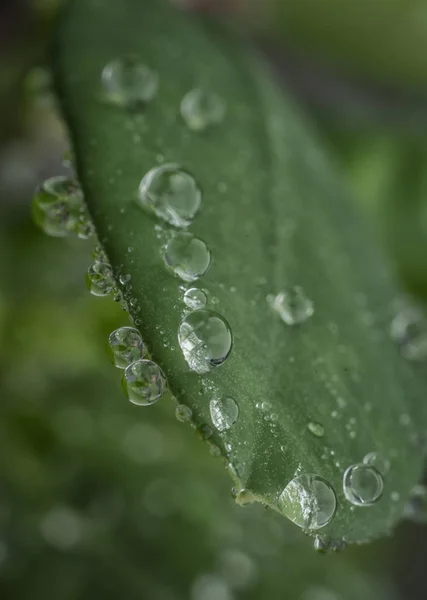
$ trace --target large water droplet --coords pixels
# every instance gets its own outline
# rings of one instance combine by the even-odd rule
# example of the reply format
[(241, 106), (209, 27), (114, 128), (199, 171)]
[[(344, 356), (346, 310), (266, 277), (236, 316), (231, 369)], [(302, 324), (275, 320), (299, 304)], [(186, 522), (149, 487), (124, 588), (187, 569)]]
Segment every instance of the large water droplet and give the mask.
[(176, 164), (169, 163), (151, 169), (143, 178), (139, 187), (139, 204), (155, 213), (160, 218), (177, 227), (187, 227), (191, 222), (201, 207), (202, 196), (200, 188), (193, 176)]
[(309, 422), (307, 426), (309, 430), (314, 436), (318, 437), (322, 437), (324, 434), (324, 428), (320, 423), (314, 422)]
[(184, 302), (186, 306), (192, 310), (200, 309), (205, 307), (207, 300), (206, 294), (203, 290), (196, 288), (190, 288), (185, 292), (184, 297)]
[(423, 485), (416, 485), (412, 492), (411, 497), (404, 510), (404, 517), (416, 523), (423, 524), (427, 524), (427, 486)]
[(383, 476), (387, 475), (390, 469), (391, 465), (390, 460), (385, 457), (382, 453), (378, 452), (370, 452), (364, 457), (363, 462), (365, 464), (370, 465), (376, 468), (379, 473)]
[(181, 422), (190, 422), (192, 418), (192, 412), (191, 408), (186, 405), (182, 404), (180, 404), (176, 407), (175, 414), (176, 418)]
[(128, 366), (124, 373), (122, 382), (124, 390), (127, 396), (132, 403), (143, 406), (150, 405), (156, 402), (163, 394), (166, 388), (166, 380), (161, 370), (157, 364), (149, 360), (141, 359)]
[(356, 464), (351, 466), (345, 471), (343, 479), (343, 491), (348, 501), (357, 506), (369, 506), (375, 504), (381, 496), (383, 491), (383, 479), (381, 473), (373, 466), (366, 464)]
[(199, 278), (206, 272), (210, 265), (211, 259), (211, 254), (205, 242), (193, 236), (189, 233), (179, 233), (170, 240), (165, 250), (164, 257), (166, 263), (174, 272), (179, 277), (183, 280), (188, 282), (193, 281)]
[(115, 330), (109, 335), (109, 349), (113, 364), (119, 368), (123, 369), (129, 366), (130, 364), (143, 357), (146, 351), (142, 338), (138, 330), (132, 327), (125, 326)]
[(427, 359), (427, 318), (425, 313), (420, 306), (412, 305), (407, 305), (396, 315), (392, 322), (390, 329), (391, 336), (399, 345), (402, 354), (407, 360), (422, 361)]
[(108, 263), (96, 262), (87, 271), (86, 279), (87, 287), (92, 294), (96, 296), (106, 296), (112, 293), (115, 286), (112, 267)]
[(279, 315), (284, 322), (288, 325), (294, 325), (302, 323), (311, 317), (314, 312), (314, 307), (313, 303), (306, 295), (303, 289), (299, 286), (295, 286), (279, 293), (278, 295), (274, 296), (271, 295), (266, 298), (272, 307)]
[(179, 343), (190, 369), (200, 374), (206, 373), (223, 363), (228, 357), (232, 348), (232, 333), (229, 325), (225, 319), (220, 315), (212, 311), (206, 310), (198, 310), (189, 314), (182, 322), (179, 328), (178, 335)]
[(158, 87), (158, 75), (152, 70), (140, 61), (138, 57), (131, 56), (116, 59), (107, 64), (102, 71), (102, 81), (108, 100), (116, 104), (132, 107), (149, 102), (156, 94)]
[(204, 91), (200, 89), (193, 89), (184, 96), (181, 103), (181, 113), (182, 117), (189, 128), (196, 131), (201, 131), (211, 126), (219, 124), (224, 119), (226, 107), (224, 102), (217, 94)]
[(36, 224), (48, 235), (59, 237), (63, 237), (73, 233), (78, 233), (78, 227), (82, 216), (87, 220), (83, 199), (83, 195), (81, 189), (76, 181), (63, 176), (49, 178), (40, 186), (37, 189), (33, 199), (33, 217)]
[(217, 398), (212, 398), (210, 402), (210, 413), (212, 421), (218, 431), (222, 432), (230, 428), (237, 421), (239, 413), (239, 409), (237, 404), (233, 398), (225, 396)]
[(315, 474), (304, 474), (296, 477), (288, 484), (279, 497), (279, 506), (284, 514), (294, 523), (300, 527), (305, 529), (316, 530), (321, 528), (328, 524), (332, 519), (336, 510), (336, 498), (334, 490), (327, 480)]

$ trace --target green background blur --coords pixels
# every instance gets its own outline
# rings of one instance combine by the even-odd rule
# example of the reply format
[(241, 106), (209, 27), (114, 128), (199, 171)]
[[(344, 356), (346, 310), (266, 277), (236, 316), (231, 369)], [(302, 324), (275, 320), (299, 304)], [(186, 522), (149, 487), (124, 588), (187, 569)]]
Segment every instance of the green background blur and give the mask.
[[(109, 333), (128, 319), (112, 299), (90, 297), (83, 280), (92, 257), (89, 241), (48, 239), (31, 222), (30, 200), (34, 187), (47, 176), (71, 172), (62, 162), (68, 143), (49, 88), (48, 73), (40, 69), (46, 62), (49, 36), (58, 3), (54, 0), (0, 1), (0, 460), (0, 600), (84, 600), (88, 599), (211, 600), (382, 600), (426, 598), (425, 564), (427, 529), (408, 524), (400, 525), (393, 538), (327, 557), (314, 552), (311, 540), (282, 518), (260, 507), (236, 507), (231, 495), (231, 482), (220, 463), (187, 425), (177, 422), (172, 402), (160, 402), (151, 410), (128, 404), (120, 388), (120, 373), (109, 364), (105, 349)], [(279, 79), (316, 122), (334, 163), (355, 191), (354, 197), (401, 278), (402, 284), (425, 301), (427, 292), (427, 2), (423, 0), (305, 0), (257, 2), (241, 2), (237, 12), (221, 1), (221, 10), (241, 21), (276, 66)]]

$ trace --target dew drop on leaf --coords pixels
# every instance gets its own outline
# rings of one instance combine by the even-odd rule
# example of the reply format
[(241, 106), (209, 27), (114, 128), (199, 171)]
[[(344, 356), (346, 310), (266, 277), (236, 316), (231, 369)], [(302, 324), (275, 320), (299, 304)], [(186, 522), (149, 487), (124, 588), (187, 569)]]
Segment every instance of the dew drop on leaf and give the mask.
[(328, 524), (332, 519), (336, 510), (336, 498), (334, 490), (327, 480), (315, 474), (303, 474), (294, 478), (284, 489), (279, 498), (279, 507), (285, 516), (298, 526), (305, 529), (316, 530), (321, 528)]
[(138, 204), (143, 207), (153, 212), (160, 218), (176, 227), (183, 228), (190, 224), (199, 210), (202, 202), (202, 195), (200, 187), (192, 175), (174, 163), (168, 163), (151, 169), (140, 182)]
[(187, 315), (180, 325), (178, 333), (178, 339), (179, 343), (190, 369), (200, 374), (207, 373), (223, 363), (228, 357), (232, 348), (232, 334), (230, 326), (224, 318), (219, 314), (209, 310), (197, 310)]
[(206, 272), (210, 265), (211, 259), (211, 253), (205, 242), (193, 236), (189, 233), (179, 233), (170, 240), (164, 252), (164, 259), (167, 266), (171, 268), (176, 275), (186, 282), (194, 281), (199, 278)]
[(324, 433), (324, 428), (320, 423), (314, 422), (309, 422), (307, 426), (309, 431), (316, 437), (323, 437)]
[(194, 131), (202, 131), (209, 127), (216, 125), (222, 122), (224, 118), (226, 110), (225, 103), (217, 94), (209, 92), (197, 88), (190, 91), (183, 97), (180, 108), (182, 117), (187, 126)]
[(175, 414), (175, 415), (178, 421), (183, 422), (190, 422), (192, 418), (192, 412), (191, 408), (186, 405), (182, 404), (180, 404), (176, 407)]
[(33, 198), (33, 217), (35, 222), (46, 234), (56, 237), (64, 237), (73, 233), (78, 235), (82, 217), (85, 223), (88, 219), (83, 202), (83, 194), (80, 187), (76, 181), (63, 176), (57, 176), (47, 180), (38, 187)]
[(383, 490), (383, 478), (380, 472), (374, 467), (368, 464), (357, 464), (349, 466), (344, 474), (343, 481), (343, 491), (348, 501), (357, 506), (369, 506), (375, 504), (381, 497)]
[(157, 93), (158, 85), (158, 75), (135, 56), (128, 56), (122, 58), (114, 59), (105, 66), (102, 72), (102, 82), (107, 99), (111, 102), (120, 105), (128, 107), (134, 107), (140, 104), (144, 104), (152, 100)]
[(365, 464), (370, 465), (376, 468), (379, 473), (384, 477), (390, 470), (391, 465), (390, 460), (385, 457), (382, 453), (378, 452), (370, 452), (364, 457), (363, 462)]
[(275, 296), (271, 295), (267, 296), (267, 300), (273, 309), (287, 325), (297, 325), (309, 319), (314, 314), (314, 306), (312, 301), (308, 298), (303, 289), (299, 286), (295, 286), (279, 293)]
[(128, 366), (124, 372), (122, 381), (124, 390), (129, 400), (136, 405), (145, 406), (153, 404), (164, 394), (166, 387), (166, 380), (163, 373), (158, 365), (151, 360), (140, 359)]
[(210, 413), (212, 421), (216, 429), (221, 432), (228, 430), (237, 421), (239, 414), (239, 409), (237, 404), (233, 398), (225, 396), (217, 398), (212, 398), (210, 402)]
[(186, 306), (192, 310), (200, 309), (205, 307), (207, 300), (206, 294), (203, 290), (196, 288), (190, 288), (185, 292), (184, 297), (184, 302)]
[(427, 485), (416, 485), (412, 491), (411, 496), (404, 510), (404, 517), (409, 520), (419, 524), (427, 524)]
[(406, 304), (396, 315), (391, 323), (390, 330), (391, 337), (396, 341), (404, 358), (414, 361), (422, 361), (427, 360), (427, 316), (424, 311), (420, 306), (413, 304)]
[(115, 284), (112, 267), (108, 263), (96, 262), (87, 270), (86, 279), (87, 287), (92, 294), (96, 296), (107, 296), (114, 290)]
[(143, 357), (146, 351), (142, 338), (138, 330), (132, 327), (127, 326), (121, 327), (112, 332), (109, 337), (109, 351), (113, 364), (119, 368), (124, 369), (137, 360)]

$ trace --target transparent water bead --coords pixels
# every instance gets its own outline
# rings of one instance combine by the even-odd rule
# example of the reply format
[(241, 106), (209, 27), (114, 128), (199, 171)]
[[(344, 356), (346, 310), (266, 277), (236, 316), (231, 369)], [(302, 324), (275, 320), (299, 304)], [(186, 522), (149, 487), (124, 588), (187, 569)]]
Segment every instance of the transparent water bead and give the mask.
[(112, 332), (109, 337), (109, 349), (111, 358), (114, 365), (119, 368), (124, 369), (134, 362), (143, 357), (146, 351), (146, 349), (139, 331), (133, 327), (125, 326), (126, 327), (121, 327)]
[(179, 233), (170, 240), (164, 252), (164, 259), (166, 263), (178, 277), (187, 282), (194, 281), (201, 277), (209, 268), (211, 261), (211, 253), (205, 242), (193, 236), (189, 233)]
[(348, 501), (357, 506), (369, 506), (375, 504), (381, 497), (383, 490), (383, 478), (380, 472), (373, 466), (366, 464), (356, 464), (351, 466), (345, 471), (343, 479), (343, 491)]
[(270, 295), (266, 298), (272, 307), (279, 315), (282, 320), (288, 325), (297, 325), (309, 319), (314, 314), (314, 306), (312, 301), (307, 296), (302, 288), (298, 286), (295, 286), (279, 293), (275, 296)]
[(206, 294), (203, 290), (196, 288), (190, 288), (185, 292), (184, 297), (184, 303), (189, 309), (194, 310), (200, 309), (205, 307), (207, 300)]
[(210, 413), (213, 424), (218, 431), (222, 432), (228, 430), (231, 426), (237, 422), (239, 414), (239, 408), (236, 402), (233, 398), (225, 396), (217, 398), (212, 398), (210, 402)]
[(364, 458), (362, 463), (373, 466), (383, 477), (390, 471), (391, 464), (389, 459), (387, 459), (384, 455), (379, 452), (369, 452)]
[(419, 524), (427, 524), (427, 485), (416, 485), (412, 492), (411, 497), (404, 510), (404, 517), (407, 519)]
[(233, 342), (231, 328), (225, 319), (219, 314), (209, 310), (197, 310), (186, 316), (179, 327), (178, 336), (179, 343), (190, 369), (200, 374), (207, 373), (223, 363), (228, 357), (231, 351)]
[(134, 107), (140, 104), (144, 104), (152, 100), (156, 94), (158, 89), (158, 75), (135, 56), (128, 56), (113, 60), (106, 65), (102, 72), (102, 83), (107, 97), (109, 101), (123, 106)]
[(202, 200), (201, 189), (193, 176), (178, 165), (173, 163), (167, 163), (150, 170), (141, 181), (139, 188), (139, 204), (153, 212), (160, 218), (176, 227), (183, 228), (188, 226), (192, 221), (200, 208)]
[(115, 284), (112, 267), (108, 263), (96, 262), (87, 270), (86, 279), (87, 287), (92, 294), (96, 296), (106, 296), (112, 293), (115, 287)]
[(427, 315), (420, 306), (414, 305), (406, 305), (400, 310), (391, 323), (390, 332), (391, 336), (399, 345), (402, 355), (409, 360), (420, 361), (427, 360)]
[(181, 404), (177, 406), (175, 411), (175, 415), (178, 421), (183, 422), (190, 422), (192, 418), (192, 412), (191, 408), (186, 405), (182, 404)]
[(163, 373), (157, 364), (149, 360), (140, 359), (127, 367), (124, 373), (122, 382), (124, 390), (129, 400), (136, 405), (145, 406), (153, 404), (164, 394), (166, 387), (166, 380)]
[(33, 198), (33, 217), (36, 224), (48, 235), (58, 237), (63, 237), (77, 232), (77, 228), (81, 217), (87, 218), (86, 211), (83, 202), (83, 194), (80, 187), (76, 181), (63, 176), (59, 176), (48, 179), (38, 187)]
[(288, 484), (279, 497), (279, 506), (285, 516), (298, 526), (305, 529), (316, 530), (326, 526), (332, 519), (336, 510), (336, 498), (334, 490), (327, 480), (315, 474), (304, 474), (296, 477)]
[(217, 94), (209, 92), (197, 88), (190, 91), (183, 97), (180, 108), (181, 114), (184, 121), (189, 128), (195, 131), (201, 131), (207, 128), (218, 124), (222, 122), (224, 118), (226, 110), (225, 102)]
[(324, 428), (320, 423), (314, 422), (309, 422), (307, 426), (309, 431), (316, 437), (323, 437), (324, 433)]

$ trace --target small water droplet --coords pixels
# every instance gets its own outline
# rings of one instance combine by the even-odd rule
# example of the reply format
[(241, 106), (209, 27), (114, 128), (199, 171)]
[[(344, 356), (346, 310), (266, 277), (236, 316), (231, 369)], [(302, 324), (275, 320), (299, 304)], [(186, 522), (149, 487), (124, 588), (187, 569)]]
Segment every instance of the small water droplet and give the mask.
[(267, 411), (271, 409), (272, 407), (271, 403), (267, 401), (263, 401), (261, 404), (261, 408), (263, 411)]
[(381, 497), (383, 490), (383, 479), (381, 473), (374, 467), (368, 464), (356, 464), (347, 468), (344, 474), (343, 481), (343, 491), (348, 501), (357, 506), (369, 506), (375, 504)]
[(224, 118), (226, 110), (225, 103), (217, 94), (198, 89), (193, 89), (186, 94), (182, 100), (180, 108), (182, 117), (188, 127), (195, 131), (202, 131), (209, 127), (216, 125), (222, 122)]
[(206, 294), (203, 290), (196, 288), (190, 288), (185, 292), (184, 297), (184, 302), (189, 309), (194, 310), (200, 309), (205, 307), (207, 300)]
[(113, 292), (115, 285), (112, 268), (108, 263), (96, 262), (87, 271), (86, 279), (87, 287), (92, 294), (96, 296), (107, 296)]
[(140, 61), (138, 57), (134, 56), (128, 56), (113, 60), (105, 66), (102, 72), (102, 83), (108, 100), (116, 104), (128, 107), (134, 107), (151, 101), (157, 93), (158, 85), (158, 75), (151, 69)]
[(193, 176), (175, 163), (167, 163), (152, 169), (142, 178), (139, 188), (139, 205), (155, 213), (158, 217), (175, 226), (180, 228), (187, 227), (191, 222), (201, 207), (202, 196), (200, 188)]
[(314, 422), (309, 422), (307, 426), (310, 432), (316, 437), (323, 437), (324, 433), (324, 428), (320, 423)]
[(112, 332), (109, 337), (109, 351), (113, 364), (117, 367), (122, 369), (126, 368), (131, 364), (144, 356), (146, 350), (140, 334), (138, 330), (132, 327), (121, 327)]
[(267, 299), (269, 303), (287, 325), (294, 325), (302, 323), (311, 317), (314, 312), (314, 307), (313, 303), (306, 295), (303, 289), (298, 286), (296, 286), (280, 293), (275, 296), (269, 295)]
[(189, 233), (179, 233), (170, 240), (164, 252), (164, 259), (167, 265), (172, 269), (175, 274), (183, 280), (189, 282), (194, 281), (202, 276), (208, 270), (211, 260), (211, 254), (205, 242), (193, 236)]
[(401, 353), (406, 359), (416, 361), (422, 361), (427, 359), (427, 318), (425, 313), (420, 306), (413, 305), (406, 305), (400, 311), (393, 320), (390, 329), (391, 337), (398, 343)]
[(225, 396), (217, 398), (212, 398), (210, 402), (210, 413), (212, 421), (217, 430), (221, 432), (228, 430), (237, 421), (239, 413), (239, 409), (237, 404), (233, 398)]
[(390, 470), (391, 464), (389, 460), (379, 452), (370, 452), (364, 457), (363, 462), (365, 464), (370, 465), (376, 468), (379, 473), (384, 477)]
[[(33, 198), (32, 208), (34, 221), (47, 235), (58, 237), (63, 237), (73, 233), (83, 238), (91, 236), (92, 229), (83, 200), (83, 194), (81, 189), (77, 182), (64, 176), (57, 176), (47, 180), (38, 187)], [(91, 230), (85, 237), (85, 227), (90, 228)]]
[(182, 322), (179, 328), (178, 335), (178, 339), (179, 343), (190, 369), (200, 374), (207, 373), (224, 362), (228, 357), (232, 348), (232, 333), (229, 325), (225, 319), (217, 313), (207, 310), (198, 310), (189, 314)]
[(316, 530), (321, 528), (328, 524), (332, 519), (336, 510), (336, 498), (335, 493), (331, 485), (323, 478), (314, 474), (305, 474), (295, 477), (285, 488), (279, 498), (279, 506), (284, 514), (294, 523), (300, 527), (305, 529)]
[(211, 427), (210, 426), (206, 424), (201, 424), (197, 429), (197, 434), (199, 438), (203, 440), (207, 440), (213, 435), (213, 431)]
[(150, 405), (154, 403), (164, 394), (166, 387), (166, 380), (159, 366), (150, 360), (140, 359), (128, 366), (124, 372), (122, 381), (124, 390), (129, 400), (134, 404), (142, 406)]
[(181, 422), (190, 422), (192, 418), (192, 412), (191, 408), (183, 404), (181, 404), (176, 407), (175, 414), (176, 418)]
[(121, 276), (120, 274), (119, 281), (122, 286), (127, 285), (131, 280), (131, 275), (129, 274), (122, 274)]
[(419, 524), (427, 524), (427, 486), (423, 485), (416, 485), (412, 491), (410, 499), (406, 505), (403, 513), (405, 518)]

